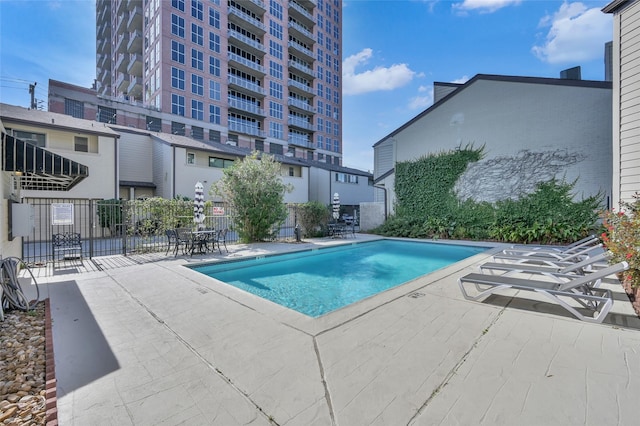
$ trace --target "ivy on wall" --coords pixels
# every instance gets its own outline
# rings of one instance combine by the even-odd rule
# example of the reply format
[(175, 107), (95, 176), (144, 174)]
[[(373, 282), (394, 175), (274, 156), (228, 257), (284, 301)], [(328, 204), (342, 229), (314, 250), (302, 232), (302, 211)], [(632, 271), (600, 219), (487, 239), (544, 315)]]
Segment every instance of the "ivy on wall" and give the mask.
[(396, 168), (396, 214), (372, 232), (389, 236), (416, 238), (443, 238), (481, 240), (493, 240), (524, 243), (537, 242), (549, 244), (571, 242), (583, 237), (597, 229), (598, 209), (602, 207), (603, 196), (598, 195), (575, 201), (572, 195), (576, 182), (568, 183), (553, 179), (537, 184), (534, 192), (522, 195), (519, 199), (510, 199), (492, 203), (458, 199), (454, 191), (455, 184), (470, 163), (479, 161), (484, 155), (484, 146), (477, 149), (469, 145), (464, 148), (422, 157), (415, 161), (397, 163)]

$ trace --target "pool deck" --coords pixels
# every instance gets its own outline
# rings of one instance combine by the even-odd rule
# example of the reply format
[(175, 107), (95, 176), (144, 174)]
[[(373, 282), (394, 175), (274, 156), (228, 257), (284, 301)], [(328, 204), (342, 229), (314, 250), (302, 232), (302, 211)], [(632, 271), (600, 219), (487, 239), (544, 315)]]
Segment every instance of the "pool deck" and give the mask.
[[(584, 323), (545, 299), (508, 292), (479, 303), (463, 299), (456, 278), (475, 269), (477, 264), (491, 257), (487, 252), (314, 320), (201, 275), (183, 265), (355, 241), (323, 239), (301, 244), (230, 245), (230, 253), (175, 258), (168, 256), (136, 264), (136, 259), (99, 258), (100, 267), (88, 260), (77, 266), (64, 265), (51, 274), (37, 277), (42, 293), (51, 303), (58, 398), (59, 425), (343, 425), (637, 425), (637, 400), (640, 390), (640, 323), (619, 283), (603, 284), (615, 292), (615, 303), (604, 324)], [(373, 238), (359, 233), (357, 241)]]

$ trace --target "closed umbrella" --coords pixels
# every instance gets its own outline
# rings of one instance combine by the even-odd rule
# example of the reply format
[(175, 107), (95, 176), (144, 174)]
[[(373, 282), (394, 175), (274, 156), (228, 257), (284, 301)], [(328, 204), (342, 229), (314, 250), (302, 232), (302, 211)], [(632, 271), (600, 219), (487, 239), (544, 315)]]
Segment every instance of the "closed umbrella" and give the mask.
[(340, 205), (339, 193), (334, 193), (333, 198), (333, 207), (332, 211), (333, 211), (332, 215), (335, 220), (338, 220), (339, 217)]
[(200, 229), (203, 227), (203, 223), (205, 219), (204, 210), (204, 203), (205, 205), (204, 197), (204, 190), (203, 186), (201, 182), (197, 182), (195, 186), (194, 211), (194, 221), (197, 225), (198, 229)]

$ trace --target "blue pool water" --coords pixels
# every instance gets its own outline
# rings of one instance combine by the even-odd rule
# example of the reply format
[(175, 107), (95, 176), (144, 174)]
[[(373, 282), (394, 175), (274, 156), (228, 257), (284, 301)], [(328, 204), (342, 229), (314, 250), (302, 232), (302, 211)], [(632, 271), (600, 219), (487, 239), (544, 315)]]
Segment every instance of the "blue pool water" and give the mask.
[(245, 260), (193, 266), (194, 270), (241, 289), (312, 317), (317, 317), (439, 269), (466, 258), (485, 251), (487, 247), (478, 247), (420, 242), (389, 240), (368, 242), (257, 258)]

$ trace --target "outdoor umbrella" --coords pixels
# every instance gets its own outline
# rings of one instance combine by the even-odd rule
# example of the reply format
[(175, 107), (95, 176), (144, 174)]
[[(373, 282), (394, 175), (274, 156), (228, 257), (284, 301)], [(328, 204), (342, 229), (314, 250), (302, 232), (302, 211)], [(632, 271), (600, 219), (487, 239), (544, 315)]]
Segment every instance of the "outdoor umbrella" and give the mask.
[(340, 202), (339, 195), (336, 191), (333, 196), (333, 211), (332, 215), (335, 220), (338, 220), (339, 216), (340, 206)]
[(202, 225), (205, 219), (204, 210), (204, 190), (203, 186), (201, 182), (197, 182), (195, 186), (194, 211), (194, 221), (197, 225), (198, 229), (202, 228)]

